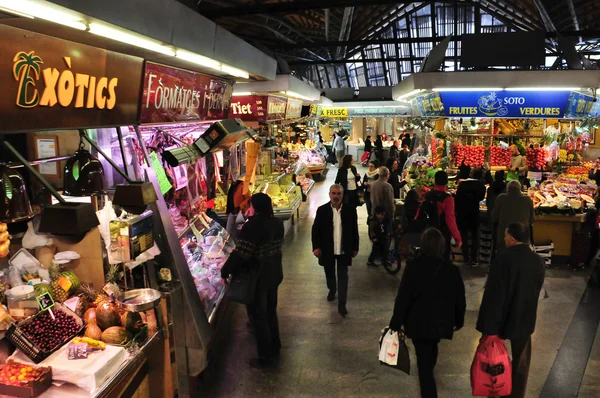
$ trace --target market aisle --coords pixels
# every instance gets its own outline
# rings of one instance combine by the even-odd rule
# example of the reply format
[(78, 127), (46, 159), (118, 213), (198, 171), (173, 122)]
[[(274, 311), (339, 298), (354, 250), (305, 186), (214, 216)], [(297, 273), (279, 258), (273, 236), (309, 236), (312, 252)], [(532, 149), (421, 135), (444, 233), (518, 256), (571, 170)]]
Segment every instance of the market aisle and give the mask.
[[(337, 305), (326, 301), (327, 290), (323, 271), (312, 255), (310, 236), (311, 227), (317, 207), (328, 200), (328, 188), (335, 178), (336, 168), (332, 166), (325, 181), (316, 184), (302, 208), (300, 219), (287, 236), (284, 251), (284, 281), (279, 290), (279, 318), (282, 342), (281, 362), (278, 369), (262, 371), (249, 368), (248, 360), (256, 356), (254, 339), (246, 325), (247, 319), (244, 307), (231, 303), (228, 313), (222, 321), (209, 369), (202, 377), (199, 396), (206, 397), (361, 397), (419, 397), (415, 358), (411, 359), (413, 371), (410, 376), (379, 365), (377, 358), (377, 343), (381, 330), (389, 322), (397, 289), (401, 276), (391, 276), (382, 268), (368, 269), (366, 263), (370, 248), (367, 233), (365, 208), (359, 209), (359, 227), (361, 235), (360, 252), (350, 270), (348, 317), (343, 320), (337, 313)], [(585, 286), (585, 275), (564, 271), (548, 271), (546, 287), (549, 296), (540, 303), (537, 332), (534, 338), (534, 349), (528, 397), (537, 397), (553, 362)], [(470, 397), (469, 368), (480, 336), (474, 327), (485, 280), (485, 269), (462, 269), (467, 293), (467, 311), (464, 329), (457, 333), (454, 340), (441, 342), (436, 375), (440, 397)]]

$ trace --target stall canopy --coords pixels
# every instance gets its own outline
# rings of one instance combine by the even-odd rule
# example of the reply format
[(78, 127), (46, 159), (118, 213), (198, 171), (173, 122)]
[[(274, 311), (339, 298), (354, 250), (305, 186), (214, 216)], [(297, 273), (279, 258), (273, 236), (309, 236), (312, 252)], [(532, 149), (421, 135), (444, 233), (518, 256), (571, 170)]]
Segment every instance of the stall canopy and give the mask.
[(393, 89), (393, 96), (396, 101), (410, 102), (414, 116), (447, 117), (492, 117), (515, 118), (578, 118), (595, 117), (600, 115), (600, 104), (595, 96), (596, 90), (600, 85), (600, 74), (596, 71), (583, 70), (569, 71), (555, 70), (557, 71), (503, 71), (436, 73), (421, 73), (413, 74)]

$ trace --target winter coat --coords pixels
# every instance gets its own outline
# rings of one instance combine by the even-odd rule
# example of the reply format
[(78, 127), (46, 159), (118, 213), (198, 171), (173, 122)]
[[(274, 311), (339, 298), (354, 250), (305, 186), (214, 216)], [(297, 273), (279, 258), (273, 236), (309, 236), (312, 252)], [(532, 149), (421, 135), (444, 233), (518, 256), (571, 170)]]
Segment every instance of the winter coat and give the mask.
[(466, 308), (465, 288), (461, 275), (457, 267), (448, 260), (421, 255), (407, 265), (397, 295), (393, 315), (389, 325), (392, 330), (399, 330), (403, 325), (406, 336), (412, 339), (452, 339), (454, 329), (463, 327)]
[[(317, 249), (321, 249), (321, 255), (319, 259), (320, 266), (330, 265), (334, 265), (334, 248), (333, 237), (334, 233), (333, 220), (333, 209), (330, 201), (318, 208), (312, 228), (312, 243), (313, 251)], [(341, 210), (342, 232), (342, 263), (349, 265), (352, 263), (352, 253), (359, 251), (359, 238), (357, 216), (356, 208), (350, 205), (343, 204)]]
[(545, 266), (542, 258), (531, 250), (528, 244), (521, 244), (509, 248), (503, 253), (497, 256), (491, 267), (479, 312), (476, 329), (485, 335), (498, 335), (502, 338), (509, 339), (526, 337), (534, 333), (540, 292), (544, 283), (545, 273)]

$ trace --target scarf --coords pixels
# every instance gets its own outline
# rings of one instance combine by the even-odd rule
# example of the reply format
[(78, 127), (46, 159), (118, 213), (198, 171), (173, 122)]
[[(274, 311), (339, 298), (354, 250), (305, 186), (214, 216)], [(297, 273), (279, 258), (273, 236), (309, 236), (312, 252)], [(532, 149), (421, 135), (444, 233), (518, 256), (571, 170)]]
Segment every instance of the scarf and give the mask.
[(368, 170), (366, 172), (367, 177), (370, 179), (374, 178), (378, 173), (378, 169), (376, 169), (372, 172)]

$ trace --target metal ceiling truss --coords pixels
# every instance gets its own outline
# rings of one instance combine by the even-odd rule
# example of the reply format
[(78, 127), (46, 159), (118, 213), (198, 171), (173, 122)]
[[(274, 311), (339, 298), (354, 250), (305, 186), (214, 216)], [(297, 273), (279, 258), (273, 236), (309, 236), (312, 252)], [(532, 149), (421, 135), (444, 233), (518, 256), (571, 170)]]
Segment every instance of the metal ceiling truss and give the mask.
[[(409, 4), (417, 2), (413, 0), (303, 0), (299, 1), (278, 2), (257, 4), (248, 4), (225, 7), (216, 7), (214, 6), (206, 7), (200, 4), (198, 11), (205, 16), (211, 19), (215, 19), (224, 17), (241, 16), (269, 13), (272, 14), (287, 14), (296, 13), (303, 10), (318, 10), (338, 8), (366, 6), (386, 5)], [(452, 3), (456, 0), (440, 0), (438, 2)], [(212, 3), (217, 4), (214, 0)]]

